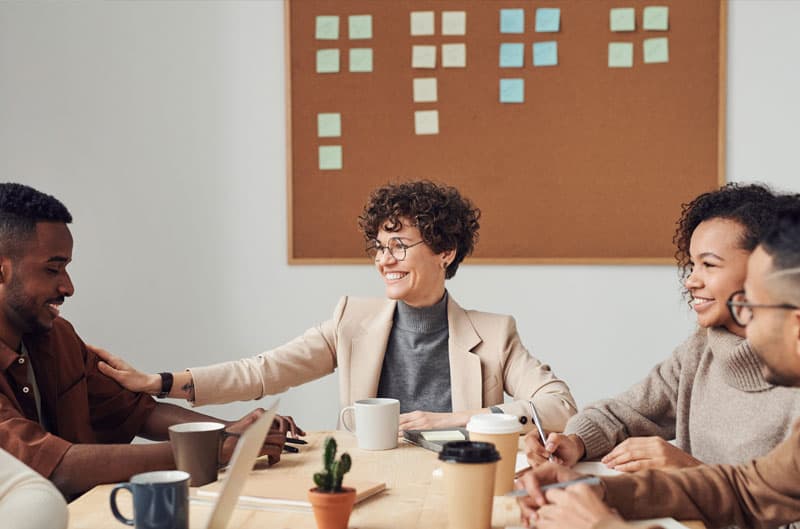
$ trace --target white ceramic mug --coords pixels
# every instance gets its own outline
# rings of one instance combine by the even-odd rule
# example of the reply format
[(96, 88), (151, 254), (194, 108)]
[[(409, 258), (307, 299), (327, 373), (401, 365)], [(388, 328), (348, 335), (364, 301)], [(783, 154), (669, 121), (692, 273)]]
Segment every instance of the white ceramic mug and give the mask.
[[(343, 408), (340, 413), (340, 422), (347, 430), (356, 435), (359, 448), (369, 450), (383, 450), (396, 448), (398, 438), (400, 405), (398, 399), (386, 398), (370, 398), (355, 401), (354, 405)], [(349, 411), (355, 415), (355, 425), (351, 427), (346, 420)]]

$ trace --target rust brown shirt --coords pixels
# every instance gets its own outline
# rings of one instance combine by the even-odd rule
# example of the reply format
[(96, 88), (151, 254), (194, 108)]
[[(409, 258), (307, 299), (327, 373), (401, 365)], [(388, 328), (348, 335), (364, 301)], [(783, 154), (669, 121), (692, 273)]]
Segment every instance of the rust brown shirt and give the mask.
[[(7, 451), (43, 475), (49, 477), (60, 462), (64, 454), (72, 444), (103, 443), (129, 443), (137, 434), (157, 403), (149, 396), (126, 390), (97, 370), (97, 357), (88, 350), (69, 322), (59, 317), (50, 332), (37, 336), (22, 336), (28, 352), (29, 360), (0, 342), (0, 419), (0, 446)], [(28, 382), (27, 369), (33, 369), (41, 398), (42, 419), (48, 430), (41, 426), (37, 413), (34, 393)]]

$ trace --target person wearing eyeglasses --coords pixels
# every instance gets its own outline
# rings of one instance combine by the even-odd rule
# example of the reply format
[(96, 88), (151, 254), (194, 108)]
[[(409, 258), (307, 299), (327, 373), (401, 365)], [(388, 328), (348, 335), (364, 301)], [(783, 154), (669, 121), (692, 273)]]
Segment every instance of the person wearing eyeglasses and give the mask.
[[(534, 522), (539, 529), (623, 529), (637, 527), (622, 520), (669, 517), (687, 520), (700, 520), (709, 528), (731, 526), (754, 528), (776, 527), (800, 518), (800, 421), (794, 416), (790, 435), (766, 455), (741, 465), (703, 465), (677, 470), (647, 470), (636, 473), (602, 477), (599, 486), (575, 486), (543, 493), (540, 487), (546, 484), (574, 480), (582, 476), (563, 465), (546, 463), (523, 475), (519, 483), (530, 495), (520, 500), (524, 522)], [(781, 199), (775, 224), (749, 258), (744, 291), (733, 293), (727, 303), (731, 320), (746, 331), (747, 340), (757, 355), (762, 376), (766, 382), (796, 392), (800, 384), (800, 197)], [(730, 434), (744, 425), (744, 419), (730, 424)]]
[(748, 258), (774, 220), (776, 205), (781, 199), (766, 187), (758, 184), (745, 185), (733, 183), (699, 196), (684, 206), (675, 235), (678, 263), (683, 275), (685, 292), (696, 315), (698, 327), (690, 337), (676, 348), (671, 356), (654, 367), (645, 379), (615, 397), (590, 404), (570, 419), (563, 433), (550, 434), (543, 446), (538, 436), (528, 434), (525, 439), (527, 456), (532, 466), (543, 464), (550, 455), (570, 467), (579, 461), (600, 459), (608, 467), (621, 472), (631, 472), (649, 468), (682, 468), (707, 463), (740, 463), (765, 454), (788, 435), (792, 420), (800, 415), (800, 393), (793, 389), (775, 386), (761, 376), (761, 363), (744, 338), (746, 329), (732, 317), (725, 304), (731, 294), (743, 289)]
[[(454, 276), (464, 258), (471, 254), (477, 241), (480, 212), (454, 188), (423, 181), (383, 186), (372, 193), (359, 218), (359, 226), (367, 243), (366, 252), (384, 283), (386, 299), (341, 298), (331, 319), (310, 329), (293, 341), (253, 357), (170, 374), (172, 390), (163, 388), (161, 376), (141, 373), (105, 350), (96, 351), (108, 363), (100, 363), (100, 370), (130, 390), (187, 398), (196, 405), (255, 399), (278, 393), (338, 370), (340, 382), (339, 403), (342, 408), (357, 400), (374, 397), (388, 397), (400, 400), (400, 430), (464, 427), (472, 414), (502, 412), (517, 415), (525, 431), (533, 426), (527, 401), (533, 401), (546, 430), (559, 432), (576, 409), (569, 387), (522, 345), (513, 317), (463, 309), (446, 289), (445, 282)], [(504, 392), (515, 400), (504, 404)]]

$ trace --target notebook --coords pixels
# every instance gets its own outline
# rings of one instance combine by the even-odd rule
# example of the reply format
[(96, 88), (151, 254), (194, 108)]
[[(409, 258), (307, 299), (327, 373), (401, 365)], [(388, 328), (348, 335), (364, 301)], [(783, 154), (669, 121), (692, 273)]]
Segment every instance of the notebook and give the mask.
[(467, 430), (463, 428), (449, 428), (447, 429), (413, 430), (403, 430), (403, 436), (405, 440), (414, 444), (435, 452), (440, 452), (444, 444), (451, 441), (461, 441), (468, 440), (469, 436)]

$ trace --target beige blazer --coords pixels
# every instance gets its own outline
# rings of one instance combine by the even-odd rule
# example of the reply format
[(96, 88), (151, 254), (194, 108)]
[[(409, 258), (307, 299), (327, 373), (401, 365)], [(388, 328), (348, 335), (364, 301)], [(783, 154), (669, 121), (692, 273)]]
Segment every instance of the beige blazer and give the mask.
[[(350, 405), (356, 400), (375, 397), (395, 311), (396, 300), (342, 297), (335, 310), (333, 317), (286, 344), (253, 357), (210, 366), (190, 369), (195, 387), (195, 405), (257, 399), (267, 395), (276, 394), (338, 370), (340, 408)], [(496, 406), (519, 417), (526, 431), (532, 427), (528, 401), (533, 400), (546, 431), (562, 431), (567, 419), (576, 412), (576, 405), (567, 385), (553, 374), (549, 367), (530, 355), (521, 343), (513, 317), (463, 309), (449, 295), (447, 309), (449, 328), (449, 353), (453, 412)], [(504, 392), (514, 397), (514, 401), (504, 405)]]

